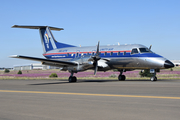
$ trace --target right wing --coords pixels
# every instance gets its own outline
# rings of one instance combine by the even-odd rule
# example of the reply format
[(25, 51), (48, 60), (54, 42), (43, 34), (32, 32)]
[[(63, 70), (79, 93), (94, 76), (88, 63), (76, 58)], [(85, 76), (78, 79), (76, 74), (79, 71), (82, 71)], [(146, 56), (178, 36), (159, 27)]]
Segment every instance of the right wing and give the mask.
[(42, 62), (42, 64), (53, 66), (57, 66), (62, 67), (67, 66), (65, 67), (72, 66), (77, 66), (77, 63), (73, 62), (65, 61), (53, 60), (41, 58), (32, 57), (26, 56), (16, 55), (10, 56), (12, 58), (18, 58), (22, 59), (31, 60)]

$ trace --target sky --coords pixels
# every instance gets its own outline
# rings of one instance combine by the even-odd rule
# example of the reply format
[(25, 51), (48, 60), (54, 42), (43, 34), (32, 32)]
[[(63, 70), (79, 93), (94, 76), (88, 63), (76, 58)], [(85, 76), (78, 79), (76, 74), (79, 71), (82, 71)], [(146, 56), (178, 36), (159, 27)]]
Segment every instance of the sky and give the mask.
[(1, 0), (0, 9), (0, 33), (1, 37), (0, 50), (0, 67), (12, 67), (16, 65), (35, 63), (37, 62), (12, 58), (9, 58), (10, 55), (24, 55), (43, 58), (43, 51), (38, 30), (11, 28), (14, 25), (39, 25), (43, 26), (46, 25), (65, 29), (61, 31), (52, 31), (54, 36), (57, 41), (78, 46), (95, 46), (99, 40), (101, 45), (117, 45), (118, 43), (123, 44), (142, 44), (148, 47), (152, 44), (152, 51), (171, 60), (180, 60), (180, 0), (50, 0)]

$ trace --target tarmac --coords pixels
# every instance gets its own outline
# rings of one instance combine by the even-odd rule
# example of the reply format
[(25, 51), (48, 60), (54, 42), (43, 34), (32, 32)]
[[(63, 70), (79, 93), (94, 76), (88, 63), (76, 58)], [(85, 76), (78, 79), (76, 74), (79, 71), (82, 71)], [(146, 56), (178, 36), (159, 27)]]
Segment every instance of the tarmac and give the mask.
[(0, 80), (0, 120), (67, 120), (107, 120), (153, 120), (179, 120), (180, 116), (180, 80), (159, 80), (155, 82), (151, 82), (150, 80), (128, 80), (124, 81), (112, 80), (80, 80), (76, 83), (70, 83), (66, 80)]

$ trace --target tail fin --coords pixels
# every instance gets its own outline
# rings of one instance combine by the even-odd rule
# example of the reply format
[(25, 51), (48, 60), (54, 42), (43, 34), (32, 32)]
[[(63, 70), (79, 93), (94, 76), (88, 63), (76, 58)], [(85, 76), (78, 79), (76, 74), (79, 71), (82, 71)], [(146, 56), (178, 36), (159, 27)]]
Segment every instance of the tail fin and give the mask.
[(60, 48), (71, 47), (75, 47), (75, 46), (67, 44), (61, 43), (56, 41), (51, 31), (52, 30), (58, 30), (56, 31), (64, 30), (63, 28), (59, 28), (47, 26), (25, 26), (15, 25), (11, 27), (16, 28), (24, 28), (35, 29), (39, 29), (40, 37), (41, 37), (41, 41), (43, 48), (44, 53), (46, 52)]

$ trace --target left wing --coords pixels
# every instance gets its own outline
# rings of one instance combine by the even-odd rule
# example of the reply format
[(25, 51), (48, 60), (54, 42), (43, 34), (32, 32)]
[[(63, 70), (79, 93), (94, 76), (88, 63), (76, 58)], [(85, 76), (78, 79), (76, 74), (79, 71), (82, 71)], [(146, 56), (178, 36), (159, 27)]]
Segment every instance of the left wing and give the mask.
[(41, 58), (32, 57), (26, 56), (16, 55), (10, 56), (12, 58), (18, 58), (22, 59), (31, 60), (42, 62), (42, 64), (54, 66), (60, 66), (58, 67), (67, 66), (77, 66), (77, 63), (73, 62), (65, 61), (53, 60)]

